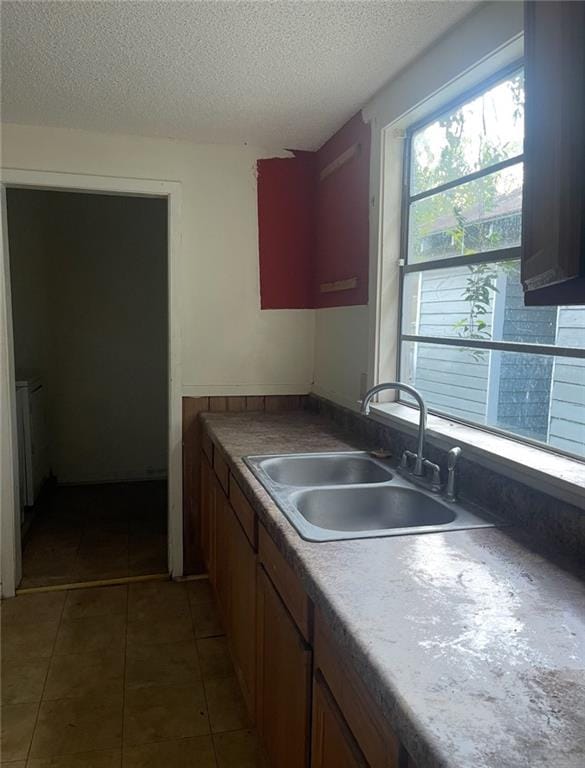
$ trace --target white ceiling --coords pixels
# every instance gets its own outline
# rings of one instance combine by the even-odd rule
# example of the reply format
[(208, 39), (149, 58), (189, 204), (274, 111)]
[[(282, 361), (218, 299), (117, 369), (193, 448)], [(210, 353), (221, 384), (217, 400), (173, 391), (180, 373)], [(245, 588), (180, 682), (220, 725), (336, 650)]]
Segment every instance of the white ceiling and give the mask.
[(7, 122), (71, 127), (104, 132), (170, 137), (200, 142), (229, 143), (308, 149), (316, 149), (373, 95), (380, 87), (479, 3), (473, 0), (423, 2), (419, 0), (311, 1), (300, 0), (156, 2), (113, 1), (28, 2), (3, 0), (2, 5), (2, 119)]

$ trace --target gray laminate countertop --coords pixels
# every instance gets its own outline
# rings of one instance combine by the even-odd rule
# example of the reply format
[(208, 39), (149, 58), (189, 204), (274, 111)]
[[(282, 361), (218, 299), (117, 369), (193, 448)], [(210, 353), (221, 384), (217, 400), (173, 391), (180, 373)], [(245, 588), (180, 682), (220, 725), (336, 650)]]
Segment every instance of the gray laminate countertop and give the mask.
[(333, 635), (420, 768), (585, 768), (585, 583), (580, 577), (517, 543), (512, 529), (488, 529), (321, 543), (303, 541), (241, 459), (245, 455), (361, 448), (324, 418), (302, 412), (276, 414), (205, 414), (204, 421), (231, 465), (231, 469), (264, 524), (299, 577), (316, 606), (328, 621)]

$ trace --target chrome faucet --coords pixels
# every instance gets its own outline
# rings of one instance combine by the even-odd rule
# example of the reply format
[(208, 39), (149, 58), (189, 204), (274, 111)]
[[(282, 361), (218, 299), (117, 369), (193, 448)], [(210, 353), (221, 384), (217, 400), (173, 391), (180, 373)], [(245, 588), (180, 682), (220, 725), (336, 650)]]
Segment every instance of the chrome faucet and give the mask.
[[(367, 391), (361, 403), (361, 413), (368, 415), (370, 402), (380, 392), (386, 390), (398, 390), (403, 391), (412, 396), (416, 401), (420, 410), (417, 445), (417, 451), (415, 457), (415, 463), (413, 474), (417, 477), (424, 477), (425, 473), (425, 461), (423, 453), (427, 419), (427, 409), (421, 394), (414, 388), (409, 385), (398, 382), (387, 382), (376, 385)], [(411, 453), (406, 451), (402, 461), (406, 463), (409, 454)]]

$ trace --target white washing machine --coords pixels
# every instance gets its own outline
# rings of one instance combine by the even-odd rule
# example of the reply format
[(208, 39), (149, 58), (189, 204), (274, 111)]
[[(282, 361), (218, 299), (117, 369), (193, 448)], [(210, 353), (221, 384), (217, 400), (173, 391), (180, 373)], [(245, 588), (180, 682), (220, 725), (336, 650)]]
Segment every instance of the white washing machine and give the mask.
[(19, 476), (21, 503), (21, 519), (24, 518), (24, 507), (34, 505), (40, 491), (49, 474), (48, 430), (46, 421), (45, 392), (41, 379), (37, 377), (31, 378), (21, 378), (16, 381), (18, 445), (19, 455)]

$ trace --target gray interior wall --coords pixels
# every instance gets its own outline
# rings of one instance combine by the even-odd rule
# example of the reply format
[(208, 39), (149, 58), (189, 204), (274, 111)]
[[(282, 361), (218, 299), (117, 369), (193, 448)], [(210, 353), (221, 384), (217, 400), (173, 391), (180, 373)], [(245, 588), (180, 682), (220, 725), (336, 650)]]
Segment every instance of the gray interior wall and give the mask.
[(49, 259), (47, 254), (49, 225), (48, 193), (37, 192), (33, 193), (17, 189), (8, 189), (7, 196), (9, 235), (9, 254), (11, 269), (11, 290), (12, 296), (15, 358), (17, 378), (37, 374), (45, 379), (48, 374), (50, 338), (48, 318), (49, 314)]
[(97, 482), (162, 476), (167, 470), (167, 254), (166, 201), (157, 199), (9, 189), (7, 197), (16, 369), (39, 369), (46, 385), (51, 465), (60, 482)]

